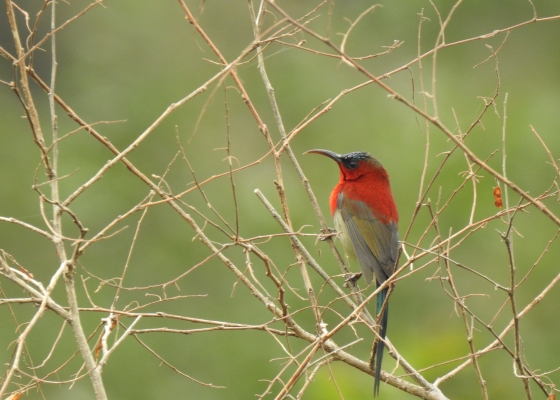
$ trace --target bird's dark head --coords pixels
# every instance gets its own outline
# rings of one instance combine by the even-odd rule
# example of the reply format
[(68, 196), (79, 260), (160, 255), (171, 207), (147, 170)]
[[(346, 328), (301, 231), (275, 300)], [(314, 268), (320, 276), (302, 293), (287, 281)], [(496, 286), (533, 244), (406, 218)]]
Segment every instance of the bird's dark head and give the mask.
[(341, 178), (347, 181), (355, 180), (365, 175), (374, 174), (386, 177), (387, 175), (383, 167), (379, 161), (368, 153), (364, 152), (353, 152), (341, 155), (328, 150), (316, 149), (305, 152), (308, 153), (320, 154), (331, 158), (338, 163), (341, 173)]

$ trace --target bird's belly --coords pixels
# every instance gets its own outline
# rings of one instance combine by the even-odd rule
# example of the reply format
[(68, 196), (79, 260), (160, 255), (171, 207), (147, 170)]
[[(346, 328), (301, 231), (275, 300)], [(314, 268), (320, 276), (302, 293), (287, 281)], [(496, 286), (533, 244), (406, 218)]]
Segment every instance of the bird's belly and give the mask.
[(349, 234), (348, 229), (342, 217), (341, 213), (338, 209), (334, 214), (333, 218), (336, 231), (338, 232), (338, 236), (343, 246), (344, 251), (347, 257), (351, 258), (351, 259), (355, 260), (357, 259), (354, 247)]

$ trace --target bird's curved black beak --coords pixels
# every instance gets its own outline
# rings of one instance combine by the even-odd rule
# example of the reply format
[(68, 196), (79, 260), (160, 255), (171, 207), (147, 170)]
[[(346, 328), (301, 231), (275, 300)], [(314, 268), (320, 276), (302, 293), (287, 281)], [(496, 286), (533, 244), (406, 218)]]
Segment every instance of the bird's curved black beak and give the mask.
[(341, 161), (341, 155), (334, 152), (328, 150), (318, 149), (315, 149), (307, 151), (303, 154), (310, 154), (310, 153), (314, 154), (318, 154), (326, 156), (334, 160), (338, 163), (342, 162)]

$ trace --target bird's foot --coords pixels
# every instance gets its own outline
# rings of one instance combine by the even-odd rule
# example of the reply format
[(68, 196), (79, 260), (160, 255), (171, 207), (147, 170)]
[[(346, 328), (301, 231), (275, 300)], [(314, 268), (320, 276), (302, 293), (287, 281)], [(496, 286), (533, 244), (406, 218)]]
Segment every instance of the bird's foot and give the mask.
[(362, 274), (363, 273), (353, 273), (355, 274), (350, 274), (346, 276), (344, 282), (345, 282), (344, 286), (346, 287), (350, 287), (349, 286), (350, 281), (351, 283), (355, 284), (357, 280), (361, 278)]
[(329, 228), (327, 228), (326, 232), (324, 232), (318, 235), (318, 239), (321, 241), (324, 241), (331, 237), (334, 237), (338, 235), (338, 233), (335, 229)]

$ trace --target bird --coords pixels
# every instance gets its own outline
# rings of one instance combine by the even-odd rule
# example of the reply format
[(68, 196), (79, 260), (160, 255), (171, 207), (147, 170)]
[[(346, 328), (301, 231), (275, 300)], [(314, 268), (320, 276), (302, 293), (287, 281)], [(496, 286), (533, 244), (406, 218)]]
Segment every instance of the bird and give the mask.
[[(341, 240), (344, 251), (349, 258), (357, 260), (366, 283), (370, 285), (375, 277), (377, 287), (383, 284), (395, 271), (399, 247), (398, 222), (398, 211), (391, 191), (388, 173), (377, 159), (366, 152), (351, 152), (343, 155), (327, 150), (316, 149), (305, 152), (327, 156), (337, 163), (340, 171), (340, 179), (330, 195), (330, 207), (337, 235)], [(374, 397), (379, 394), (380, 374), (388, 320), (388, 305), (384, 305), (388, 290), (386, 286), (377, 296), (377, 304), (376, 309), (380, 323), (379, 332), (380, 339), (376, 347), (372, 362), (375, 366), (374, 389), (373, 393)]]

